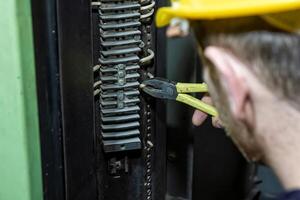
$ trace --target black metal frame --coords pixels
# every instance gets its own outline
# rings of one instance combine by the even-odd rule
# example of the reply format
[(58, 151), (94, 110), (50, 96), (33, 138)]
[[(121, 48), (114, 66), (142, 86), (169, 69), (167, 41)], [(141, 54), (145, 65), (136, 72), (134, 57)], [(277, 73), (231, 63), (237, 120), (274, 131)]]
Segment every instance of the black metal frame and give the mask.
[(64, 154), (66, 193), (66, 199), (97, 199), (96, 164), (94, 125), (93, 78), (92, 59), (91, 19), (90, 1), (58, 0), (57, 3), (57, 12), (59, 44), (60, 66), (60, 74), (62, 98), (63, 132)]
[(90, 18), (90, 1), (79, 1), (57, 0), (42, 1), (32, 0), (32, 9), (35, 50), (38, 96), (40, 127), (44, 199), (97, 199), (95, 160), (94, 137), (93, 82)]
[[(142, 197), (137, 187), (143, 187), (142, 182), (134, 182), (143, 179), (143, 173), (136, 173), (131, 178), (120, 180), (124, 182), (115, 183), (115, 190), (102, 190), (100, 181), (97, 177), (97, 172), (101, 171), (101, 161), (98, 156), (102, 154), (96, 138), (95, 115), (93, 89), (93, 58), (91, 22), (91, 0), (52, 0), (44, 1), (32, 0), (32, 9), (37, 81), (40, 127), (44, 199), (56, 200), (69, 199), (83, 199), (96, 200), (103, 196), (113, 198), (114, 194), (119, 193), (121, 199), (126, 199), (136, 196)], [(165, 194), (165, 117), (164, 105), (150, 99), (153, 114), (152, 127), (155, 131), (153, 138), (155, 142), (153, 168), (154, 173), (153, 180), (153, 196), (155, 200), (163, 199)], [(155, 66), (152, 72), (159, 76), (164, 76), (165, 56), (164, 30), (156, 30), (153, 34), (156, 52), (160, 59), (155, 59)], [(132, 154), (137, 158), (136, 164), (143, 162), (137, 154)], [(126, 188), (126, 193), (122, 193), (127, 185), (127, 181), (131, 181), (131, 187)], [(159, 1), (158, 6), (163, 2)]]
[(35, 58), (36, 70), (38, 99), (39, 119), (40, 133), (42, 169), (43, 177), (43, 196), (45, 200), (52, 199), (60, 200), (64, 199), (65, 192), (64, 173), (62, 134), (61, 98), (60, 89), (59, 69), (58, 56), (57, 28), (56, 9), (56, 0), (41, 1), (39, 0), (32, 0), (32, 5), (33, 27), (34, 36)]

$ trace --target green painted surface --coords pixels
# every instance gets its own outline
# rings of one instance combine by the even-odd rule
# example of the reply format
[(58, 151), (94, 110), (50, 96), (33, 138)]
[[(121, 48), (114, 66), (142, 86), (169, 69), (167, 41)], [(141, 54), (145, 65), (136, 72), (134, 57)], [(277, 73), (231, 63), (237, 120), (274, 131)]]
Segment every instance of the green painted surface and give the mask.
[(37, 200), (42, 199), (42, 189), (40, 156), (38, 122), (34, 61), (31, 17), (30, 0), (0, 0), (0, 6), (1, 10), (0, 15), (0, 200)]

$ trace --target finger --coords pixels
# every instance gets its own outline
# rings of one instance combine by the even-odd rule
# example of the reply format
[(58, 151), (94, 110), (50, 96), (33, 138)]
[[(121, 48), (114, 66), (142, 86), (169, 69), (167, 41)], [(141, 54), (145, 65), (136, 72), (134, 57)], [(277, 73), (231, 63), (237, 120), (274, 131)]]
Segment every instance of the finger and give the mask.
[(214, 104), (212, 102), (212, 100), (210, 96), (203, 96), (201, 100), (202, 101), (205, 103), (209, 104), (210, 105)]
[(219, 117), (213, 117), (212, 120), (212, 125), (217, 128), (223, 128), (223, 126), (222, 122)]
[(192, 118), (192, 122), (195, 126), (199, 126), (203, 124), (203, 123), (206, 119), (208, 116), (207, 114), (198, 110), (195, 110), (195, 111)]
[[(195, 110), (195, 111), (192, 118), (192, 122), (195, 126), (199, 126), (203, 124), (203, 123), (206, 119), (208, 116), (207, 114), (201, 111), (197, 110)], [(205, 96), (201, 99), (204, 103), (211, 104), (212, 104), (212, 100), (211, 100), (210, 96)]]

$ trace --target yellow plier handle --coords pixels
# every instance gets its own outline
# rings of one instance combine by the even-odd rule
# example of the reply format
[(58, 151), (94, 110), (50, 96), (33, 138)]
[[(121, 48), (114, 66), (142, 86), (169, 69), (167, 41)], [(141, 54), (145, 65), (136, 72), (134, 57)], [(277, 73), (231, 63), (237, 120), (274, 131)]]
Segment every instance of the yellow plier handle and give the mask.
[(179, 81), (176, 85), (177, 92), (180, 93), (189, 93), (204, 92), (208, 92), (208, 88), (206, 83), (196, 84), (198, 83), (179, 83)]
[(193, 107), (199, 110), (209, 114), (213, 116), (218, 116), (217, 110), (212, 106), (203, 102), (198, 99), (187, 94), (178, 94), (176, 101), (178, 101), (184, 103)]
[(176, 89), (178, 93), (177, 97), (176, 98), (177, 101), (184, 103), (193, 107), (199, 110), (209, 114), (213, 116), (217, 116), (218, 114), (216, 109), (212, 106), (203, 102), (198, 99), (191, 96), (187, 94), (183, 94), (185, 93), (204, 92), (208, 92), (208, 89), (207, 84), (203, 83), (199, 84), (195, 83), (177, 83), (176, 85)]

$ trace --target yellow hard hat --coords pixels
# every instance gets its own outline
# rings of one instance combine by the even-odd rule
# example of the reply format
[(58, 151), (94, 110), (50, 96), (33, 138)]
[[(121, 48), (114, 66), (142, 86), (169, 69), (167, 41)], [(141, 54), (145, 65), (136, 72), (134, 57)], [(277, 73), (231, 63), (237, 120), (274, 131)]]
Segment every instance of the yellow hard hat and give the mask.
[(170, 20), (175, 17), (198, 20), (205, 20), (222, 19), (239, 17), (254, 16), (260, 16), (267, 21), (277, 27), (287, 30), (287, 31), (300, 32), (300, 0), (172, 0), (172, 7), (163, 7), (158, 10), (156, 16), (156, 23), (159, 28), (168, 24), (169, 24)]

